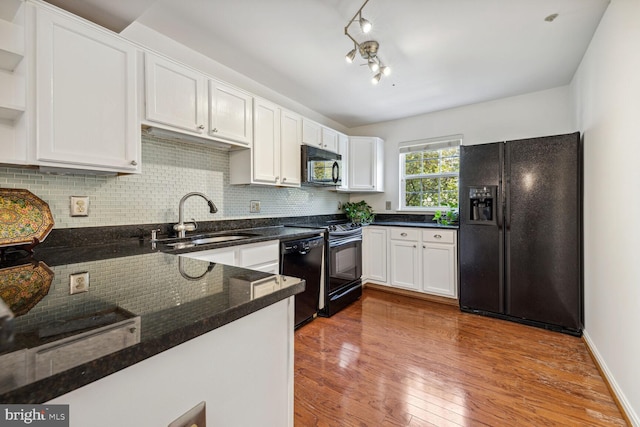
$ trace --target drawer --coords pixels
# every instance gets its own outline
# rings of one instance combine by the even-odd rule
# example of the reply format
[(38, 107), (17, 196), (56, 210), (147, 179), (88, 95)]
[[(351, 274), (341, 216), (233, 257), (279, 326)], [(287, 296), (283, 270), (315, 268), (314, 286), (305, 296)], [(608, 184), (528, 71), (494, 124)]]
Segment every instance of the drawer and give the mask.
[(456, 231), (454, 230), (432, 229), (422, 230), (422, 241), (432, 243), (439, 243), (456, 244)]
[(390, 238), (393, 240), (398, 240), (419, 241), (419, 234), (420, 230), (413, 228), (406, 228), (402, 227), (400, 228), (390, 228)]
[(264, 264), (278, 263), (279, 257), (279, 241), (269, 241), (267, 242), (259, 242), (261, 243), (243, 245), (239, 247), (240, 255), (240, 261), (239, 266), (244, 267), (256, 266)]

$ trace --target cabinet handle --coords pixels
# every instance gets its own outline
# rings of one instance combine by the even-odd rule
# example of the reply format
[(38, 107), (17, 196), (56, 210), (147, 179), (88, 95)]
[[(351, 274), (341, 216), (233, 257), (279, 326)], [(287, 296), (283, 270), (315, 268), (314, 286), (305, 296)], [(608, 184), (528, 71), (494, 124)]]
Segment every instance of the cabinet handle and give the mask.
[(406, 237), (407, 235), (408, 234), (404, 232), (402, 233), (401, 234), (402, 237)]
[(415, 245), (413, 245), (413, 248), (417, 248), (417, 246)]
[(282, 180), (282, 182), (285, 182), (286, 181), (286, 177), (283, 177)]
[(276, 176), (275, 178), (275, 182), (277, 182), (279, 180), (279, 176)]
[(204, 125), (199, 125), (198, 128), (200, 130), (204, 130), (205, 129)]
[(213, 133), (217, 133), (218, 131), (218, 129), (217, 128), (213, 128), (212, 131)]
[(437, 234), (436, 235), (435, 233), (434, 238), (439, 239), (443, 238), (442, 237), (441, 235)]
[(130, 329), (129, 327), (129, 332), (131, 333), (135, 333), (137, 329), (138, 328), (132, 327)]
[(133, 160), (129, 163), (133, 166), (137, 166), (138, 165), (137, 161)]
[(424, 245), (421, 246), (423, 247), (421, 248), (426, 249), (426, 246)]

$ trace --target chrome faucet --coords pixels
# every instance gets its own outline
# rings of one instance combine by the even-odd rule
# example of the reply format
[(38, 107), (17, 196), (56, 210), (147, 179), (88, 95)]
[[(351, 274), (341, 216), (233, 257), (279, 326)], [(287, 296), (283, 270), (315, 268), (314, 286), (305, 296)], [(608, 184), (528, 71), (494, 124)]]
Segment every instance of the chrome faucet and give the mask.
[(201, 197), (206, 200), (210, 208), (211, 213), (217, 213), (217, 208), (213, 202), (207, 196), (202, 193), (198, 192), (191, 192), (184, 195), (181, 199), (179, 203), (179, 222), (173, 226), (173, 229), (178, 232), (178, 237), (182, 238), (186, 237), (186, 231), (192, 231), (197, 229), (197, 224), (193, 218), (192, 221), (194, 222), (188, 223), (184, 223), (184, 204), (187, 199), (192, 196), (197, 196)]

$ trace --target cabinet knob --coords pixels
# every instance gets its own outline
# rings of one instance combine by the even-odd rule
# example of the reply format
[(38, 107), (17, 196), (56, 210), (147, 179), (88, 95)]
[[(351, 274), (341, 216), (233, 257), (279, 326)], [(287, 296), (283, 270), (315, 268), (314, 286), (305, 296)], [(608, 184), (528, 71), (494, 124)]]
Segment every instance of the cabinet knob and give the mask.
[(435, 233), (434, 238), (439, 239), (443, 238), (442, 237), (441, 235), (437, 234), (436, 235)]
[(198, 128), (200, 130), (204, 130), (205, 129), (204, 125), (199, 125)]
[(129, 332), (131, 333), (135, 333), (137, 329), (136, 327), (131, 327), (130, 329), (129, 327)]
[(133, 166), (137, 166), (138, 165), (137, 161), (133, 160), (129, 163)]
[(279, 176), (276, 176), (275, 179), (276, 183), (279, 179)]
[(402, 233), (401, 234), (402, 237), (406, 237), (407, 235), (408, 234), (404, 232)]
[(421, 246), (423, 247), (421, 248), (426, 249), (426, 246), (424, 245)]
[(217, 133), (218, 131), (218, 129), (217, 128), (213, 128), (212, 131), (213, 133)]
[(413, 248), (417, 248), (417, 246), (415, 245), (413, 245)]
[(282, 180), (282, 182), (285, 182), (286, 181), (286, 177), (283, 177)]

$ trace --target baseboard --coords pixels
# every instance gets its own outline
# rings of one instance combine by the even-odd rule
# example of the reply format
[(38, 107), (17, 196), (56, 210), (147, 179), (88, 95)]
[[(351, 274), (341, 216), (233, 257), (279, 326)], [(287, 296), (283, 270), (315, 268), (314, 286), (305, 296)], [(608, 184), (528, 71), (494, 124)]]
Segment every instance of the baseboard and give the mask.
[(631, 406), (620, 388), (614, 378), (590, 337), (587, 331), (583, 331), (583, 340), (585, 343), (588, 351), (610, 392), (623, 417), (629, 426), (640, 427), (640, 419)]
[(383, 285), (367, 282), (363, 284), (364, 289), (365, 288), (373, 289), (394, 294), (411, 297), (415, 298), (443, 304), (450, 305), (458, 307), (459, 303), (457, 299), (437, 296), (398, 288), (385, 285)]

